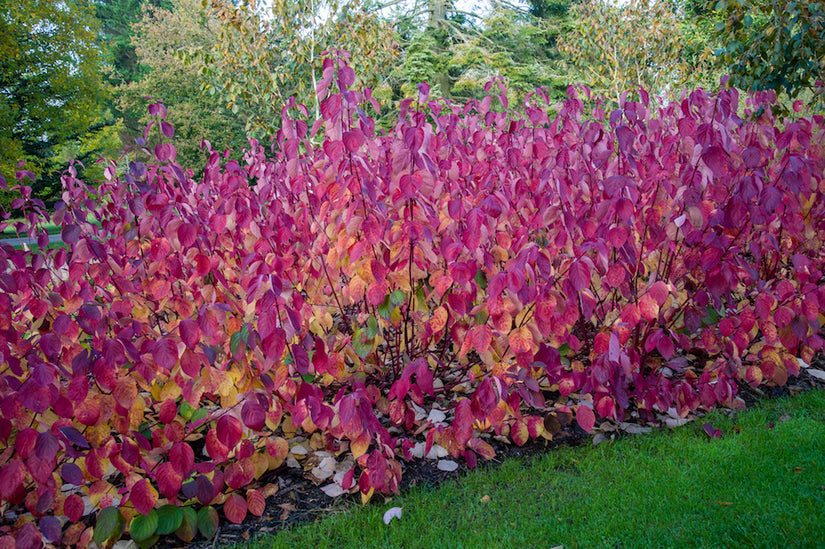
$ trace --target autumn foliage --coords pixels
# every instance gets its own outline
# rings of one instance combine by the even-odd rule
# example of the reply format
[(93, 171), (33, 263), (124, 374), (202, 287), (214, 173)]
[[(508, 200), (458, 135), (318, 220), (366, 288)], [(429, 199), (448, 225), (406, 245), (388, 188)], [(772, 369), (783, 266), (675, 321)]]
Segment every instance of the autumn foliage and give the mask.
[[(0, 547), (110, 543), (127, 533), (144, 547), (166, 533), (186, 540), (214, 534), (220, 513), (233, 523), (263, 512), (267, 488), (283, 466), (301, 467), (330, 494), (360, 493), (362, 498), (397, 491), (404, 461), (438, 451), (473, 465), (494, 455), (490, 434), (504, 435), (519, 445), (534, 437), (552, 438), (561, 421), (573, 419), (588, 432), (598, 418), (653, 420), (668, 410), (683, 417), (696, 409), (733, 404), (740, 384), (782, 384), (822, 347), (825, 156), (822, 116), (780, 122), (771, 116), (769, 95), (748, 98), (743, 110), (733, 89), (714, 96), (700, 90), (653, 112), (644, 93), (609, 114), (596, 109), (587, 117), (576, 90), (550, 119), (545, 98), (537, 92), (519, 109), (508, 108), (505, 91), (493, 83), (485, 100), (456, 106), (429, 100), (427, 86), (402, 104), (398, 123), (388, 135), (378, 135), (368, 112), (371, 94), (348, 89), (355, 77), (351, 69), (328, 60), (318, 88), (322, 118), (310, 125), (306, 108), (288, 104), (271, 155), (254, 140), (242, 163), (224, 160), (215, 150), (198, 178), (178, 164), (163, 105), (152, 105), (159, 141), (149, 162), (107, 167), (107, 179), (94, 188), (66, 173), (62, 205), (52, 214), (67, 247), (31, 252), (0, 245), (0, 512)], [(26, 209), (32, 235), (46, 238), (39, 225), (50, 216), (24, 193), (13, 207)]]

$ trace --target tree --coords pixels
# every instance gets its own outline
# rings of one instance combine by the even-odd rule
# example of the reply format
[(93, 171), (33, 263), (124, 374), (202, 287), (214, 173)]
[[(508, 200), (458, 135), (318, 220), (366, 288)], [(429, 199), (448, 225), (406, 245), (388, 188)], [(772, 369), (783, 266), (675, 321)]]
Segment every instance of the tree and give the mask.
[(69, 142), (100, 143), (94, 136), (104, 129), (103, 103), (109, 91), (99, 70), (103, 52), (98, 42), (99, 25), (87, 0), (0, 0), (0, 172), (8, 179), (13, 178), (15, 166), (20, 159), (30, 162), (29, 169), (42, 176), (33, 190), (42, 197), (48, 198), (58, 183), (58, 156), (60, 144)]
[(173, 0), (168, 8), (160, 8), (147, 3), (144, 7), (142, 19), (133, 26), (134, 36), (132, 40), (140, 69), (141, 79), (120, 86), (119, 108), (130, 118), (140, 122), (140, 130), (152, 118), (147, 115), (148, 104), (162, 100), (168, 108), (168, 120), (175, 128), (175, 141), (181, 161), (193, 166), (202, 163), (204, 156), (200, 149), (201, 140), (208, 139), (216, 149), (232, 148), (239, 151), (246, 143), (243, 120), (229, 110), (220, 98), (204, 93), (201, 78), (201, 66), (184, 60), (191, 59), (191, 52), (198, 48), (213, 48), (220, 30), (220, 22), (197, 0)]
[(511, 96), (522, 96), (540, 86), (560, 87), (560, 80), (564, 80), (548, 46), (552, 41), (555, 30), (550, 21), (537, 17), (523, 7), (506, 2), (492, 2), (488, 12), (471, 13), (464, 11), (452, 0), (422, 0), (409, 5), (404, 2), (393, 10), (391, 17), (399, 31), (404, 49), (403, 62), (393, 73), (393, 96), (397, 98), (415, 93), (415, 86), (423, 80), (431, 83), (433, 94), (448, 98), (463, 99), (483, 96), (484, 85), (493, 77), (502, 77), (508, 82)]
[(825, 77), (825, 2), (818, 0), (795, 0), (790, 2), (774, 0), (721, 0), (716, 6), (720, 20), (717, 29), (721, 34), (725, 46), (718, 52), (732, 75), (732, 84), (748, 90), (759, 90), (772, 89), (785, 94), (792, 99), (803, 93), (814, 94), (819, 101), (823, 100), (822, 81)]
[(664, 0), (631, 0), (628, 4), (617, 6), (601, 0), (590, 0), (573, 7), (572, 31), (561, 39), (560, 48), (580, 82), (587, 84), (595, 91), (613, 101), (618, 101), (622, 93), (641, 87), (654, 94), (673, 94), (686, 87), (704, 83), (714, 85), (703, 54), (691, 60), (688, 55), (688, 36), (684, 32), (678, 8)]
[(255, 137), (273, 136), (279, 125), (281, 109), (290, 97), (314, 110), (319, 118), (319, 105), (315, 98), (315, 87), (321, 75), (324, 53), (344, 50), (350, 54), (350, 65), (355, 69), (357, 86), (374, 87), (388, 74), (398, 53), (393, 28), (373, 13), (369, 13), (357, 2), (279, 0), (272, 3), (271, 14), (267, 16), (254, 1), (233, 3), (228, 0), (210, 0), (211, 13), (220, 24), (214, 43), (200, 47), (193, 57), (193, 63), (199, 65), (205, 89), (221, 98), (230, 109), (245, 121), (246, 129)]

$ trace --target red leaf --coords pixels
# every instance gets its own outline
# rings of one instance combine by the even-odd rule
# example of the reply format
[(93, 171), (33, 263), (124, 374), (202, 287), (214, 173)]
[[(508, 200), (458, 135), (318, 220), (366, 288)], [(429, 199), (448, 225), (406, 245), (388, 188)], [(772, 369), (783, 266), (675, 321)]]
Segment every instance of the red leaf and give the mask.
[(196, 320), (191, 319), (183, 319), (179, 325), (179, 329), (181, 338), (188, 348), (194, 350), (199, 342), (200, 340), (200, 329)]
[(634, 327), (638, 324), (641, 319), (641, 315), (639, 309), (637, 305), (633, 303), (629, 303), (624, 306), (622, 311), (621, 316), (622, 321), (630, 325), (630, 327)]
[(657, 281), (650, 287), (649, 293), (660, 307), (665, 304), (669, 294), (668, 286), (662, 281)]
[(220, 463), (226, 461), (228, 455), (229, 449), (223, 444), (219, 440), (215, 429), (208, 431), (206, 438), (206, 449), (208, 454), (216, 463)]
[(228, 496), (223, 509), (226, 516), (229, 521), (235, 524), (240, 524), (245, 519), (247, 512), (247, 501), (243, 497), (236, 493), (233, 493)]
[(137, 512), (143, 515), (148, 515), (151, 510), (154, 509), (158, 499), (158, 494), (146, 478), (142, 478), (133, 485), (130, 494), (130, 501)]
[(16, 540), (15, 549), (39, 549), (43, 546), (43, 542), (41, 534), (34, 522), (28, 522), (21, 527), (16, 534)]
[(132, 378), (128, 378), (119, 379), (112, 393), (112, 395), (121, 407), (127, 410), (130, 410), (138, 394), (136, 383)]
[(259, 517), (262, 516), (265, 509), (265, 497), (258, 491), (253, 489), (247, 492), (247, 504), (248, 510), (251, 514)]
[(382, 280), (374, 280), (369, 284), (367, 291), (367, 297), (369, 304), (375, 307), (381, 305), (385, 300), (387, 293), (387, 284)]
[(494, 387), (489, 377), (485, 377), (479, 385), (472, 397), (473, 412), (476, 418), (483, 421), (496, 407), (498, 400)]
[(473, 415), (471, 411), (471, 403), (469, 399), (462, 399), (458, 404), (456, 408), (453, 424), (454, 435), (457, 442), (462, 446), (466, 445), (472, 435), (473, 429)]
[(249, 458), (244, 458), (228, 466), (225, 471), (225, 481), (228, 487), (234, 490), (245, 486), (251, 482), (254, 477), (255, 471), (254, 466)]
[(472, 334), (474, 349), (477, 353), (484, 353), (489, 349), (492, 339), (492, 331), (490, 327), (486, 325), (477, 326), (472, 330)]
[(175, 470), (185, 477), (189, 475), (193, 469), (194, 465), (194, 451), (188, 443), (180, 442), (173, 446), (169, 454), (170, 460)]
[(673, 356), (674, 350), (674, 344), (671, 338), (667, 335), (663, 333), (663, 334), (657, 343), (657, 348), (662, 356), (665, 360), (669, 360)]
[(277, 328), (263, 339), (262, 344), (262, 348), (265, 356), (274, 361), (280, 360), (285, 349), (285, 338), (283, 330), (279, 328)]
[(63, 505), (63, 514), (68, 518), (70, 522), (75, 523), (81, 519), (83, 515), (85, 507), (83, 500), (78, 494), (71, 494), (66, 499)]
[(615, 401), (612, 397), (608, 396), (604, 396), (598, 400), (596, 404), (596, 410), (602, 417), (606, 418), (615, 419)]
[(75, 406), (75, 418), (82, 424), (88, 426), (96, 425), (99, 419), (100, 419), (101, 411), (98, 401), (90, 398), (90, 399), (84, 401)]
[(211, 262), (209, 258), (205, 255), (201, 254), (197, 254), (194, 259), (196, 268), (196, 274), (201, 277), (203, 277), (210, 272), (211, 268)]
[(242, 426), (240, 421), (236, 418), (228, 414), (224, 414), (218, 419), (216, 427), (218, 440), (228, 449), (234, 449), (241, 440), (242, 432)]
[(591, 279), (591, 273), (587, 264), (582, 261), (576, 261), (571, 266), (568, 275), (570, 281), (575, 291), (580, 291), (589, 286)]
[(341, 96), (336, 94), (331, 96), (321, 103), (320, 108), (321, 114), (324, 119), (329, 120), (333, 119), (340, 112), (341, 104)]
[(168, 399), (161, 403), (161, 404), (158, 416), (159, 420), (162, 424), (166, 425), (170, 423), (174, 420), (177, 415), (177, 405), (174, 399)]
[(364, 138), (361, 132), (357, 131), (347, 131), (343, 133), (343, 141), (346, 148), (349, 152), (356, 152), (362, 145), (364, 141)]
[(527, 425), (522, 421), (517, 421), (511, 426), (510, 435), (514, 443), (518, 446), (523, 446), (529, 439), (529, 430)]
[(645, 294), (639, 301), (639, 311), (644, 318), (649, 322), (653, 322), (657, 320), (659, 313), (659, 306), (654, 298), (649, 294)]
[(492, 459), (496, 455), (494, 449), (489, 443), (477, 438), (473, 438), (468, 442), (468, 446), (486, 460)]
[(36, 456), (42, 460), (49, 462), (55, 459), (56, 456), (59, 449), (59, 442), (50, 431), (45, 431), (38, 434), (34, 450)]
[(4, 499), (8, 500), (22, 484), (25, 477), (26, 470), (22, 461), (18, 459), (4, 466), (0, 471), (0, 495)]
[(244, 404), (241, 411), (241, 417), (244, 424), (252, 430), (258, 431), (262, 430), (265, 424), (266, 413), (262, 406), (258, 402), (247, 400)]
[(158, 467), (156, 475), (159, 491), (166, 498), (170, 500), (175, 499), (181, 487), (182, 481), (182, 476), (178, 473), (170, 462), (164, 462)]
[(574, 377), (568, 374), (564, 376), (558, 381), (559, 391), (562, 396), (566, 396), (574, 392), (577, 388), (577, 384)]
[(576, 419), (579, 426), (589, 434), (595, 424), (595, 416), (592, 410), (588, 407), (584, 405), (580, 405), (576, 411)]
[(422, 182), (421, 177), (417, 174), (405, 174), (401, 176), (399, 183), (399, 187), (402, 193), (405, 198), (412, 198), (416, 196), (421, 188)]
[(152, 355), (155, 362), (159, 367), (170, 372), (177, 362), (178, 360), (178, 351), (176, 343), (170, 337), (164, 337), (156, 342), (152, 351)]

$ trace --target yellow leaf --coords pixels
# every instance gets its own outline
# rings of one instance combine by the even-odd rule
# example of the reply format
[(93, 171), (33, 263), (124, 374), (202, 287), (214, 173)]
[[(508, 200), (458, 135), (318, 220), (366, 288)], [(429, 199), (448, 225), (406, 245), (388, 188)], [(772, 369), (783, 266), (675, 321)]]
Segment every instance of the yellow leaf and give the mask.
[(357, 460), (361, 456), (365, 454), (369, 448), (370, 442), (370, 438), (368, 434), (363, 431), (356, 439), (352, 441), (350, 446), (353, 457)]
[(370, 488), (369, 492), (365, 494), (361, 492), (361, 496), (362, 504), (365, 505), (369, 502), (374, 493), (374, 487), (370, 487)]

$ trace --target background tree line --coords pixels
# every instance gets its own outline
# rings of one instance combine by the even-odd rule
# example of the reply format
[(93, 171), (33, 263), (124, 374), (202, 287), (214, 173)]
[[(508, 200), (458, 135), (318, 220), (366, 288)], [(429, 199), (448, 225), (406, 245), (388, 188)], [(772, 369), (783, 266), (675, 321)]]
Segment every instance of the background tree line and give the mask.
[(451, 0), (145, 0), (0, 0), (0, 173), (10, 182), (21, 159), (37, 174), (36, 194), (52, 199), (70, 158), (81, 160), (90, 180), (102, 175), (96, 158), (126, 153), (145, 127), (147, 104), (161, 99), (167, 104), (182, 162), (194, 167), (204, 160), (199, 146), (205, 138), (217, 149), (242, 150), (249, 136), (265, 139), (277, 132), (281, 108), (292, 95), (312, 113), (318, 110), (313, 94), (326, 52), (346, 52), (358, 78), (356, 85), (371, 88), (388, 123), (395, 115), (398, 100), (415, 94), (418, 82), (429, 81), (433, 95), (458, 100), (482, 96), (484, 84), (492, 77), (503, 77), (515, 102), (540, 86), (552, 97), (563, 98), (570, 83), (586, 84), (607, 103), (616, 102), (622, 93), (644, 87), (654, 96), (672, 97), (688, 87), (716, 88), (723, 74), (731, 74), (730, 84), (746, 90), (774, 90), (789, 104), (798, 97), (821, 105), (825, 46), (825, 7), (821, 1), (737, 0), (632, 0), (621, 5), (604, 0), (490, 0), (481, 7)]

